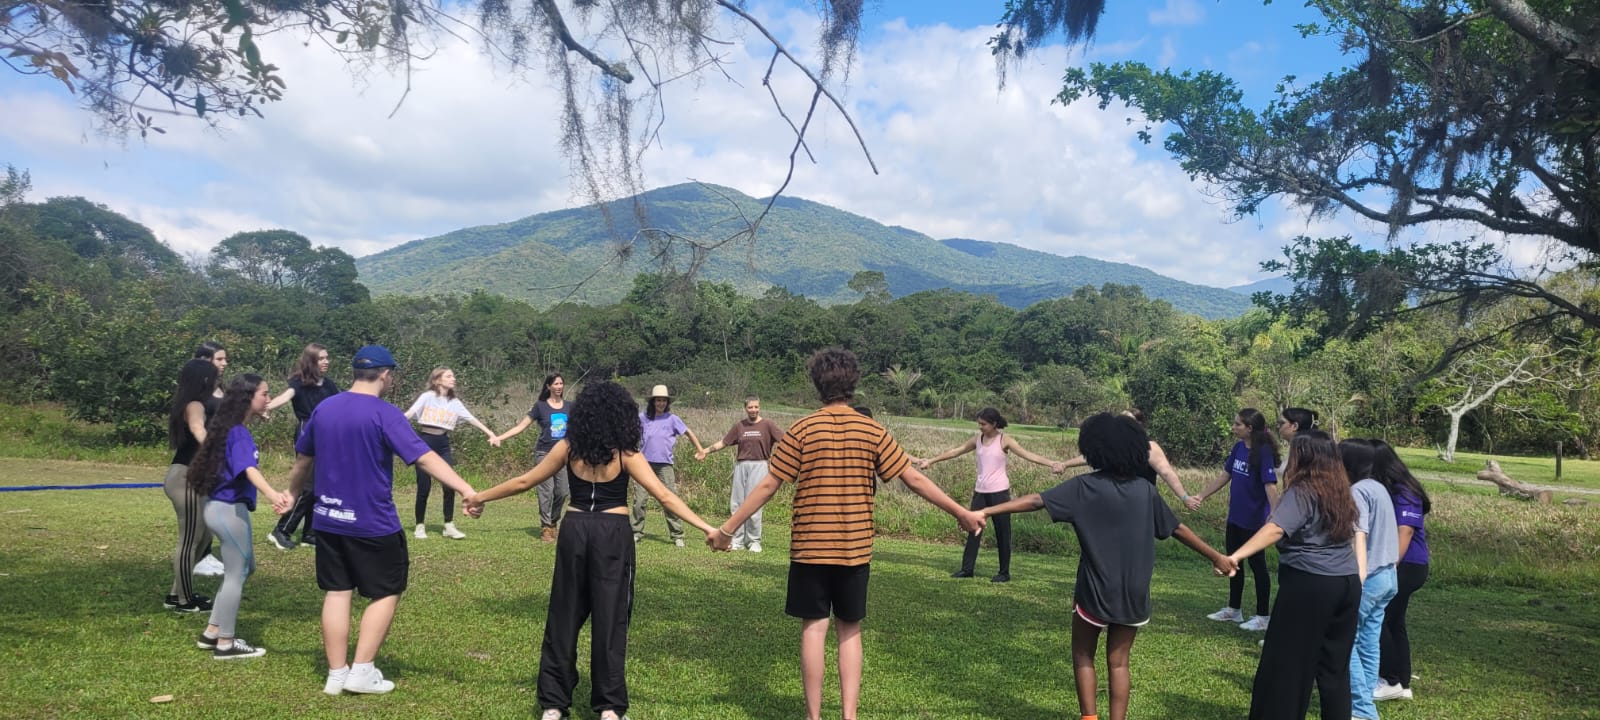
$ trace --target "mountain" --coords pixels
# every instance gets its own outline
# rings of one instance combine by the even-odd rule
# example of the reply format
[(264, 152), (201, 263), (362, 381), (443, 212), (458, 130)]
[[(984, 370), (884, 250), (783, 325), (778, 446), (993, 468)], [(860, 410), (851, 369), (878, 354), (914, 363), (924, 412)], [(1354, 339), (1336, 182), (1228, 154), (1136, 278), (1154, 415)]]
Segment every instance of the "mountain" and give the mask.
[(1266, 291), (1286, 295), (1292, 292), (1294, 288), (1293, 282), (1284, 277), (1272, 277), (1243, 285), (1235, 286), (1228, 288), (1229, 291), (1248, 297), (1257, 292)]
[[(1171, 302), (1176, 308), (1210, 318), (1236, 316), (1250, 307), (1248, 298), (1226, 290), (1182, 282), (1133, 265), (1033, 251), (1010, 244), (966, 239), (937, 240), (908, 228), (889, 226), (822, 204), (798, 198), (779, 197), (754, 243), (735, 243), (714, 251), (698, 273), (704, 279), (733, 284), (741, 293), (756, 295), (775, 284), (825, 303), (853, 302), (860, 296), (845, 285), (858, 270), (882, 270), (894, 297), (937, 288), (996, 295), (1005, 305), (1020, 308), (1041, 300), (1064, 296), (1081, 286), (1115, 283), (1141, 286), (1147, 295)], [(608, 204), (611, 225), (595, 205), (544, 213), (507, 223), (467, 228), (406, 244), (356, 260), (361, 280), (376, 294), (460, 293), (476, 288), (540, 304), (568, 300), (601, 304), (619, 301), (627, 292), (636, 273), (658, 267), (644, 239), (635, 237), (640, 227), (631, 198)], [(683, 183), (647, 192), (642, 198), (647, 215), (646, 226), (705, 240), (734, 232), (740, 211), (753, 218), (765, 202), (731, 189)], [(619, 243), (632, 243), (626, 262), (615, 261)], [(670, 258), (680, 268), (689, 258), (685, 252)]]

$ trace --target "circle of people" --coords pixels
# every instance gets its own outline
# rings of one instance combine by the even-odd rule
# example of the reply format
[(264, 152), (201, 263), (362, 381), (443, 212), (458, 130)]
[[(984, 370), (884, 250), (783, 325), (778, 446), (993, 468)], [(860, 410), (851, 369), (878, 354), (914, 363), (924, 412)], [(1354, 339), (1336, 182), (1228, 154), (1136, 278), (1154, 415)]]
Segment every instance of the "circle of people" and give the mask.
[[(992, 522), (999, 563), (991, 582), (1010, 581), (1011, 514), (1044, 509), (1052, 521), (1072, 524), (1081, 548), (1072, 608), (1071, 653), (1081, 717), (1097, 719), (1095, 656), (1104, 632), (1110, 719), (1125, 719), (1131, 690), (1129, 663), (1135, 635), (1150, 620), (1155, 541), (1174, 536), (1230, 579), (1227, 605), (1206, 617), (1265, 634), (1251, 695), (1251, 719), (1305, 718), (1315, 686), (1323, 718), (1378, 718), (1375, 701), (1413, 698), (1406, 615), (1411, 595), (1427, 581), (1429, 555), (1423, 524), (1430, 498), (1393, 449), (1381, 440), (1335, 439), (1317, 428), (1314, 411), (1283, 408), (1274, 435), (1262, 413), (1246, 407), (1232, 419), (1233, 445), (1218, 476), (1196, 495), (1188, 494), (1159, 444), (1148, 438), (1141, 411), (1095, 414), (1080, 425), (1078, 457), (1056, 462), (1022, 448), (993, 407), (977, 412), (975, 436), (925, 460), (909, 456), (866, 407), (851, 405), (861, 373), (853, 353), (841, 348), (820, 349), (806, 364), (821, 407), (784, 430), (762, 416), (759, 398), (747, 398), (744, 416), (718, 442), (706, 447), (672, 410), (668, 387), (655, 385), (642, 412), (628, 391), (611, 381), (590, 383), (570, 402), (559, 373), (546, 377), (535, 405), (515, 427), (498, 436), (466, 409), (449, 368), (433, 369), (426, 390), (403, 412), (385, 400), (398, 366), (388, 349), (372, 344), (355, 353), (348, 392), (328, 379), (329, 351), (318, 343), (307, 346), (280, 395), (255, 373), (220, 382), (227, 350), (205, 342), (180, 373), (168, 424), (174, 457), (164, 485), (179, 522), (168, 609), (211, 613), (195, 644), (220, 660), (259, 657), (266, 651), (236, 634), (243, 584), (254, 568), (250, 514), (263, 497), (281, 517), (268, 537), (279, 550), (314, 544), (329, 695), (389, 693), (395, 686), (374, 664), (408, 580), (409, 554), (392, 492), (394, 457), (416, 468), (415, 539), (427, 539), (425, 516), (432, 483), (443, 485), (444, 537), (463, 539), (452, 518), (457, 493), (467, 514), (478, 518), (488, 503), (537, 488), (542, 540), (557, 544), (536, 690), (542, 720), (568, 718), (577, 681), (578, 630), (592, 621), (591, 707), (604, 720), (624, 719), (629, 706), (625, 668), (636, 546), (644, 535), (647, 498), (656, 497), (665, 511), (670, 540), (682, 548), (685, 522), (699, 530), (712, 550), (762, 552), (761, 510), (784, 482), (795, 486), (785, 613), (801, 621), (802, 682), (808, 720), (820, 718), (827, 631), (835, 630), (843, 718), (855, 718), (862, 674), (862, 639), (874, 532), (873, 501), (880, 480), (895, 480), (954, 518), (967, 536), (956, 578), (973, 578), (983, 532)], [(454, 472), (449, 435), (462, 421), (485, 433), (493, 446), (538, 425), (533, 469), (480, 493)], [(690, 437), (697, 461), (729, 447), (736, 450), (729, 519), (714, 527), (677, 496), (672, 447), (680, 434)], [(250, 421), (288, 403), (294, 409), (296, 459), (283, 492), (261, 474)], [(1190, 511), (1229, 487), (1224, 552), (1217, 551), (1180, 522), (1157, 492), (1159, 478)], [(1013, 498), (1006, 466), (1010, 454), (1061, 473), (1082, 465), (1090, 470), (1046, 491)], [(970, 452), (976, 457), (977, 478), (970, 505), (961, 506), (921, 472)], [(204, 572), (214, 538), (224, 577), (214, 600), (194, 591), (193, 575)], [(367, 597), (353, 654), (349, 646), (354, 595)], [(1278, 547), (1278, 595), (1274, 603), (1264, 550)], [(1256, 590), (1252, 615), (1242, 613), (1246, 564)]]

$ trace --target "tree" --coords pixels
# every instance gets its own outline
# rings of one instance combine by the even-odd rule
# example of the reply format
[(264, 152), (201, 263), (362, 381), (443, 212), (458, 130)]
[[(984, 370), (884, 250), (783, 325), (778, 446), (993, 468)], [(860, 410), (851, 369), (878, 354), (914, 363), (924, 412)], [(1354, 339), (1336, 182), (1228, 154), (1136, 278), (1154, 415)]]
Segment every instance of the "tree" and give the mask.
[(369, 290), (358, 282), (354, 259), (347, 253), (336, 248), (313, 247), (307, 238), (286, 229), (235, 233), (212, 248), (207, 268), (213, 278), (224, 282), (243, 281), (278, 289), (299, 289), (321, 299), (331, 308), (367, 301)]
[[(1063, 104), (1094, 97), (1102, 109), (1119, 102), (1139, 111), (1145, 123), (1137, 136), (1151, 142), (1159, 125), (1171, 128), (1163, 144), (1192, 176), (1223, 194), (1238, 215), (1253, 214), (1272, 197), (1288, 198), (1314, 216), (1346, 211), (1387, 227), (1393, 242), (1407, 229), (1447, 223), (1466, 225), (1474, 239), (1415, 247), (1394, 277), (1413, 290), (1437, 294), (1435, 300), (1467, 306), (1512, 297), (1536, 297), (1555, 311), (1600, 328), (1600, 303), (1570, 303), (1541, 291), (1537, 271), (1511, 267), (1486, 235), (1552, 239), (1551, 265), (1578, 263), (1592, 269), (1600, 244), (1600, 76), (1600, 6), (1593, 3), (1541, 3), (1536, 9), (1519, 0), (1485, 0), (1485, 5), (1414, 0), (1367, 3), (1312, 0), (1325, 22), (1301, 28), (1307, 38), (1336, 38), (1345, 51), (1363, 56), (1349, 67), (1303, 85), (1288, 77), (1279, 85), (1276, 98), (1258, 110), (1246, 107), (1236, 83), (1219, 73), (1155, 71), (1139, 63), (1095, 64), (1090, 70), (1070, 69), (1058, 99)], [(1104, 7), (1103, 0), (1066, 0), (1070, 13), (1045, 16), (1044, 31), (1062, 28), (1056, 17), (1080, 17)]]
[(883, 376), (895, 390), (900, 399), (900, 414), (904, 415), (907, 411), (911, 388), (923, 377), (922, 372), (912, 369), (903, 369), (898, 363), (883, 371)]
[(1146, 409), (1151, 435), (1159, 440), (1169, 456), (1179, 463), (1197, 464), (1215, 461), (1225, 448), (1226, 424), (1234, 411), (1233, 377), (1225, 365), (1221, 340), (1208, 326), (1191, 327), (1180, 342), (1162, 343), (1141, 357), (1131, 370), (1127, 383), (1127, 392), (1135, 406)]
[[(1446, 462), (1453, 462), (1463, 417), (1494, 399), (1509, 387), (1545, 384), (1572, 387), (1581, 379), (1581, 373), (1575, 373), (1575, 357), (1565, 349), (1544, 344), (1535, 344), (1494, 352), (1485, 351), (1471, 354), (1452, 366), (1447, 374), (1437, 379), (1435, 392), (1427, 396), (1449, 416), (1449, 431), (1445, 446), (1439, 456)], [(1502, 409), (1527, 410), (1525, 406), (1507, 406)]]

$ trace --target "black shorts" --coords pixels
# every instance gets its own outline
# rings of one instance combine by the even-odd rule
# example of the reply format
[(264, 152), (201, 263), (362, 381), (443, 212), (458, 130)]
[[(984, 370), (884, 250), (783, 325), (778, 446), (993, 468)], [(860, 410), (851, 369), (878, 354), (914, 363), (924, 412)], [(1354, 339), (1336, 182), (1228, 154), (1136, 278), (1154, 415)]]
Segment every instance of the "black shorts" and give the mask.
[(410, 560), (403, 532), (377, 537), (359, 537), (340, 535), (325, 531), (317, 533), (316, 556), (316, 577), (319, 588), (326, 591), (343, 591), (356, 590), (367, 599), (378, 599), (403, 593), (407, 587)]
[(785, 613), (793, 617), (805, 619), (826, 619), (831, 615), (841, 621), (856, 622), (865, 618), (870, 565), (844, 566), (791, 562), (789, 567), (788, 588)]

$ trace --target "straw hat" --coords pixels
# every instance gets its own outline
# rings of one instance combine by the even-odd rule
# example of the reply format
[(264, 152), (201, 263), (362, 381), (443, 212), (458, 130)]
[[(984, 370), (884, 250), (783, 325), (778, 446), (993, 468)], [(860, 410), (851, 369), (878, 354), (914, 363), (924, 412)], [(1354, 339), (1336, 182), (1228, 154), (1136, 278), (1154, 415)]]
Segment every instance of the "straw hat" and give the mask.
[(663, 398), (671, 398), (667, 386), (663, 384), (658, 384), (653, 387), (649, 396), (649, 399), (653, 399), (658, 397)]

